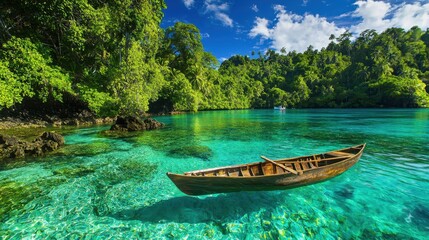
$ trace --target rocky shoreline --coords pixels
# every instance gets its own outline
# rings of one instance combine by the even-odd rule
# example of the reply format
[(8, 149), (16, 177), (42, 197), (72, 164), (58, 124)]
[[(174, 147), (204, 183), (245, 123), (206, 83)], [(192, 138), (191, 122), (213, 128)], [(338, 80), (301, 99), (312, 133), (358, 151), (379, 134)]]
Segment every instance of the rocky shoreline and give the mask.
[(11, 158), (21, 158), (31, 156), (42, 156), (47, 153), (55, 150), (64, 145), (64, 137), (58, 133), (52, 132), (45, 132), (31, 142), (20, 139), (14, 136), (0, 134), (0, 159)]
[(129, 132), (138, 131), (151, 130), (158, 129), (164, 127), (164, 124), (159, 122), (154, 119), (150, 118), (147, 118), (143, 120), (135, 117), (118, 117), (115, 123), (110, 129), (110, 131), (124, 131)]
[(116, 118), (112, 118), (108, 117), (104, 118), (69, 118), (63, 119), (54, 117), (47, 119), (40, 119), (36, 118), (32, 119), (26, 119), (11, 117), (0, 118), (0, 130), (19, 128), (42, 128), (51, 127), (74, 126), (87, 126), (107, 124), (111, 124), (115, 122)]
[[(63, 136), (58, 133), (45, 131), (41, 134), (44, 128), (52, 127), (73, 126), (89, 126), (114, 123), (108, 132), (115, 133), (121, 133), (141, 131), (152, 130), (162, 128), (164, 124), (151, 118), (125, 117), (120, 116), (116, 118), (83, 118), (61, 119), (54, 119), (50, 121), (37, 119), (25, 120), (9, 117), (0, 119), (0, 133), (0, 160), (5, 159), (14, 159), (35, 156), (37, 157), (47, 155), (45, 154), (56, 150), (65, 144)], [(26, 134), (18, 137), (15, 133), (11, 134), (7, 132), (13, 132), (18, 129), (20, 129)], [(38, 135), (32, 135), (30, 129), (40, 129)], [(33, 140), (28, 140), (30, 136), (38, 136)]]

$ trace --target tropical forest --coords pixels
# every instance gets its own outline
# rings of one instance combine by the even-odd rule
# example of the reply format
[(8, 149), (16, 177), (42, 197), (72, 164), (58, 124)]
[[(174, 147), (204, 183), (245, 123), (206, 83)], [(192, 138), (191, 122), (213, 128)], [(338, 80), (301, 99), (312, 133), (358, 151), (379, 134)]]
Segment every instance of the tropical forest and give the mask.
[(220, 63), (211, 53), (204, 50), (199, 30), (194, 24), (178, 22), (164, 29), (159, 26), (166, 6), (163, 0), (137, 1), (111, 0), (107, 1), (75, 0), (45, 2), (21, 0), (17, 1), (1, 1), (0, 6), (0, 108), (6, 113), (26, 110), (32, 112), (38, 110), (75, 111), (79, 108), (88, 109), (98, 116), (133, 115), (152, 112), (196, 111), (214, 109), (270, 108), (277, 105), (293, 108), (422, 107), (429, 107), (428, 83), (429, 79), (429, 31), (415, 27), (407, 31), (400, 28), (390, 28), (381, 33), (368, 29), (356, 37), (347, 31), (339, 36), (330, 35), (331, 43), (325, 48), (315, 51), (311, 45), (305, 52), (267, 50), (263, 52), (253, 52), (247, 56), (235, 55)]

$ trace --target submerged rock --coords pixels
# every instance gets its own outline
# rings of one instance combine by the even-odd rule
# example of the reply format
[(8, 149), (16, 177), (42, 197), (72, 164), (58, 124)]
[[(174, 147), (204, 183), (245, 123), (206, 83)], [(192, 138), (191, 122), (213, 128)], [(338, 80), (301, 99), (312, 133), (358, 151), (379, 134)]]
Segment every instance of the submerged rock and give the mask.
[(1, 185), (0, 188), (1, 195), (0, 198), (0, 221), (5, 220), (7, 215), (10, 211), (15, 210), (22, 208), (25, 204), (29, 202), (41, 193), (41, 189), (37, 185), (33, 185), (27, 186), (21, 183), (15, 182), (9, 182)]
[(336, 190), (335, 193), (336, 195), (341, 197), (344, 198), (349, 199), (353, 198), (354, 192), (354, 187), (349, 185), (346, 186), (339, 190)]
[(127, 161), (120, 162), (115, 165), (108, 166), (100, 171), (100, 175), (102, 176), (99, 180), (98, 184), (101, 184), (105, 186), (111, 186), (122, 182), (127, 181), (134, 179), (138, 179), (141, 182), (145, 180), (150, 178), (157, 168), (157, 165), (142, 162), (134, 160), (125, 160)]
[(426, 229), (427, 231), (429, 224), (429, 208), (421, 204), (417, 204), (417, 205), (412, 211), (410, 214), (413, 223), (420, 229), (424, 230)]
[[(135, 196), (127, 195), (127, 186), (132, 189), (146, 181), (151, 179), (157, 168), (157, 165), (151, 163), (143, 162), (136, 160), (121, 160), (105, 166), (97, 171), (94, 175), (98, 177), (93, 180), (96, 188), (97, 197), (93, 203), (93, 211), (96, 216), (105, 216), (111, 213), (112, 209), (122, 208), (125, 206), (130, 206), (135, 204)], [(124, 194), (116, 194), (121, 191)]]
[(170, 150), (168, 154), (169, 155), (173, 157), (180, 157), (178, 158), (187, 157), (192, 157), (199, 158), (203, 160), (209, 160), (211, 156), (212, 158), (213, 153), (211, 149), (209, 147), (205, 146), (195, 145), (197, 146), (187, 146), (174, 149)]
[(164, 126), (164, 124), (159, 122), (154, 119), (150, 118), (145, 119), (142, 121), (141, 119), (134, 117), (118, 117), (115, 123), (111, 128), (110, 130), (113, 131), (132, 131), (151, 130), (160, 128)]
[(112, 149), (112, 145), (106, 142), (92, 142), (94, 143), (84, 144), (78, 144), (68, 145), (58, 150), (57, 154), (68, 156), (94, 156), (99, 154), (108, 152)]
[(19, 139), (13, 136), (4, 135), (0, 135), (0, 144), (2, 144), (8, 146), (12, 146), (18, 144)]
[(95, 172), (95, 169), (92, 168), (87, 166), (82, 166), (78, 165), (78, 166), (67, 167), (59, 169), (53, 171), (54, 175), (62, 175), (67, 177), (68, 178), (75, 178), (82, 177)]
[(62, 135), (52, 132), (44, 132), (44, 133), (31, 142), (21, 140), (13, 136), (4, 135), (0, 135), (0, 159), (9, 158), (19, 158), (27, 156), (40, 156), (46, 153), (57, 149), (65, 143), (64, 138)]
[(23, 207), (28, 203), (37, 198), (45, 195), (53, 186), (57, 186), (63, 183), (66, 179), (56, 178), (46, 178), (40, 179), (32, 183), (26, 183), (15, 181), (0, 182), (0, 222), (4, 222), (8, 218), (8, 214), (13, 211), (22, 211)]

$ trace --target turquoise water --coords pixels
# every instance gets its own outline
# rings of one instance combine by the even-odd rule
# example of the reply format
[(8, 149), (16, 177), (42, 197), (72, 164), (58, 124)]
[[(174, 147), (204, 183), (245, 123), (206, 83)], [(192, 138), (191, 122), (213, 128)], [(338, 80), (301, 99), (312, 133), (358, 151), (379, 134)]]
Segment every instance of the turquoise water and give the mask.
[[(66, 136), (66, 146), (58, 152), (45, 158), (27, 159), (2, 165), (0, 172), (0, 235), (2, 239), (140, 239), (144, 238), (157, 239), (342, 239), (364, 238), (373, 239), (426, 239), (429, 234), (429, 109), (407, 110), (389, 110), (366, 109), (354, 110), (288, 110), (284, 112), (269, 110), (218, 111), (183, 115), (156, 117), (167, 125), (164, 129), (125, 136), (107, 136), (102, 132), (109, 127), (78, 129)], [(258, 161), (261, 154), (271, 158), (279, 158), (316, 153), (363, 143), (367, 142), (367, 147), (360, 161), (343, 175), (319, 184), (283, 191), (261, 192), (247, 192), (191, 197), (181, 193), (165, 175), (167, 171), (176, 172)]]

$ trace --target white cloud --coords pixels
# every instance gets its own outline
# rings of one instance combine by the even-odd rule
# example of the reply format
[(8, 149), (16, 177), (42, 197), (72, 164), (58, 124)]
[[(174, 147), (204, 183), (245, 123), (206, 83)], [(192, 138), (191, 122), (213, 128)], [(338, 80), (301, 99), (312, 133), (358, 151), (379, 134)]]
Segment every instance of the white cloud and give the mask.
[(274, 21), (274, 26), (269, 27), (269, 20), (262, 18), (256, 18), (254, 26), (249, 33), (249, 36), (253, 38), (259, 36), (263, 39), (267, 39), (271, 40), (271, 47), (278, 51), (284, 47), (288, 51), (295, 50), (299, 52), (305, 51), (310, 44), (316, 49), (320, 49), (327, 46), (330, 41), (329, 38), (331, 34), (337, 35), (337, 36), (344, 32), (346, 29), (337, 27), (334, 23), (330, 23), (324, 18), (317, 15), (306, 14), (303, 16), (287, 12), (282, 5), (277, 5), (273, 8), (277, 11), (276, 19)]
[(340, 19), (353, 16), (354, 13), (352, 12), (348, 12), (343, 14), (342, 14), (338, 16), (333, 17), (333, 19)]
[(220, 12), (215, 12), (215, 15), (216, 19), (220, 20), (225, 26), (227, 26), (232, 27), (233, 25), (233, 21), (227, 14)]
[(249, 34), (250, 37), (255, 37), (259, 35), (263, 38), (267, 38), (266, 39), (270, 38), (272, 32), (271, 29), (268, 28), (269, 22), (267, 19), (263, 18), (256, 17), (255, 24), (255, 25), (251, 30)]
[(307, 6), (307, 4), (309, 0), (303, 0), (302, 6)]
[(358, 7), (352, 15), (353, 16), (362, 18), (362, 22), (350, 28), (351, 32), (355, 33), (359, 33), (367, 29), (374, 29), (377, 31), (381, 31), (385, 29), (389, 24), (388, 20), (384, 19), (388, 12), (391, 7), (390, 3), (386, 3), (381, 1), (375, 1), (369, 0), (367, 1), (358, 1), (354, 4), (358, 6)]
[(200, 34), (202, 38), (209, 38), (210, 37), (209, 33), (202, 33)]
[(206, 10), (209, 11), (217, 12), (220, 11), (225, 11), (229, 9), (229, 7), (228, 3), (223, 3), (218, 5), (215, 3), (211, 3), (214, 1), (208, 0), (204, 3), (206, 3)]
[(254, 12), (259, 12), (259, 10), (256, 4), (253, 4), (251, 8)]
[(226, 12), (227, 11), (229, 10), (229, 4), (227, 3), (221, 3), (220, 4), (218, 0), (205, 0), (205, 13), (210, 13), (214, 14), (215, 19), (219, 20), (222, 24), (226, 26), (233, 27), (233, 21)]
[(190, 9), (193, 5), (194, 4), (194, 0), (183, 0), (183, 2), (186, 8)]
[(415, 3), (405, 3), (398, 5), (394, 5), (388, 2), (372, 0), (360, 0), (355, 2), (356, 7), (355, 11), (343, 14), (332, 19), (355, 18), (360, 18), (359, 22), (346, 28), (340, 27), (333, 22), (328, 22), (326, 18), (316, 15), (309, 14), (299, 15), (286, 11), (284, 6), (279, 5), (273, 6), (277, 14), (273, 21), (263, 18), (256, 17), (253, 26), (248, 35), (252, 38), (260, 37), (261, 41), (270, 40), (271, 47), (278, 51), (283, 47), (288, 51), (295, 50), (299, 52), (305, 51), (310, 44), (316, 49), (320, 49), (327, 46), (330, 42), (329, 37), (332, 33), (336, 36), (341, 35), (344, 31), (348, 30), (355, 36), (359, 35), (362, 31), (369, 29), (374, 29), (378, 32), (382, 32), (388, 28), (395, 27), (403, 28), (407, 30), (414, 26), (417, 26), (424, 30), (429, 28), (429, 3), (413, 2)]
[(407, 30), (414, 26), (418, 26), (423, 29), (429, 28), (429, 3), (423, 4), (416, 2), (412, 4), (402, 4), (397, 6), (393, 6), (388, 2), (368, 0), (366, 1), (359, 1), (354, 4), (358, 6), (353, 15), (353, 16), (362, 18), (362, 22), (350, 28), (351, 32), (357, 35), (361, 32), (367, 29), (374, 29), (378, 32), (381, 32), (391, 27), (398, 27)]
[(416, 25), (423, 29), (429, 28), (429, 3), (423, 4), (425, 5), (420, 5), (420, 3), (415, 3), (413, 4), (407, 4), (402, 6), (396, 10), (391, 21), (392, 26), (401, 27), (405, 29), (408, 29)]

